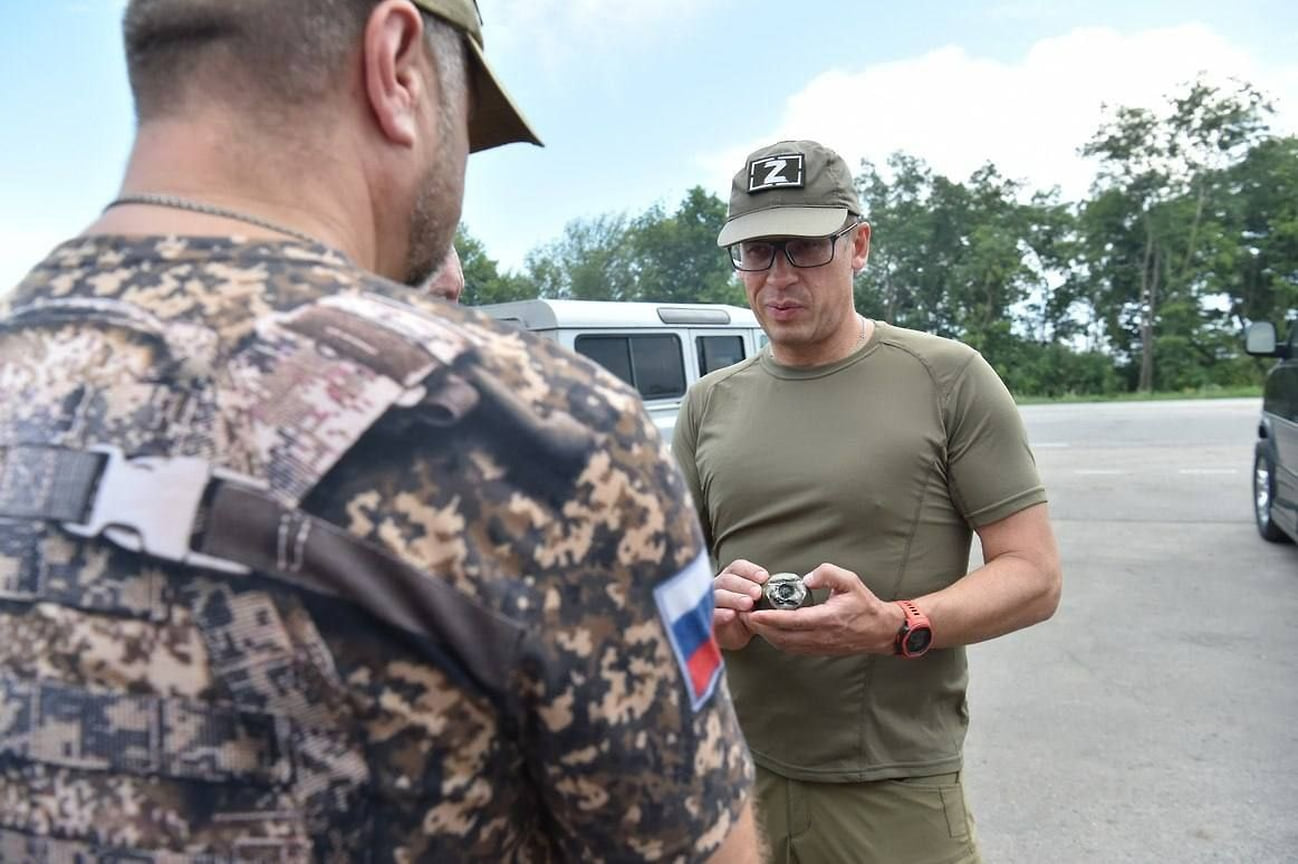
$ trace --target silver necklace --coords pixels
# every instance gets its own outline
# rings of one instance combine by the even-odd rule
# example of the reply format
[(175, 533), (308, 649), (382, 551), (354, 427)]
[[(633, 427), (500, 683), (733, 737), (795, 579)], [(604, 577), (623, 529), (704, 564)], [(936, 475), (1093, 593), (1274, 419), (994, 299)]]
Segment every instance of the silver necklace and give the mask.
[(316, 238), (304, 232), (252, 215), (209, 204), (172, 195), (156, 193), (127, 194), (117, 198), (104, 207), (105, 211), (114, 207), (125, 205), (144, 205), (171, 208), (240, 221), (292, 237), (312, 245), (329, 246)]

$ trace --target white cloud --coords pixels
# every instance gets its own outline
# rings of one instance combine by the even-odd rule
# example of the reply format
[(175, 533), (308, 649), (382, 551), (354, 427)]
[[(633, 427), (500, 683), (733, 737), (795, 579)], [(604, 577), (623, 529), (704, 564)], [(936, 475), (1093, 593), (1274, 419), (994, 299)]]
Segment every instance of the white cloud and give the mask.
[(1059, 185), (1068, 199), (1084, 196), (1094, 171), (1076, 152), (1099, 127), (1103, 104), (1160, 107), (1166, 97), (1205, 71), (1211, 81), (1234, 77), (1253, 84), (1272, 97), (1278, 110), (1272, 127), (1281, 132), (1293, 132), (1298, 113), (1298, 64), (1263, 68), (1248, 53), (1199, 23), (1126, 34), (1107, 28), (1086, 28), (1036, 42), (1020, 60), (1008, 63), (970, 55), (965, 49), (951, 45), (916, 58), (850, 70), (831, 70), (817, 77), (787, 101), (782, 119), (767, 138), (699, 157), (722, 190), (749, 151), (779, 138), (815, 138), (837, 149), (854, 167), (862, 157), (881, 165), (897, 149), (924, 159), (937, 171), (962, 180), (989, 159), (1007, 176), (1025, 179), (1036, 189)]

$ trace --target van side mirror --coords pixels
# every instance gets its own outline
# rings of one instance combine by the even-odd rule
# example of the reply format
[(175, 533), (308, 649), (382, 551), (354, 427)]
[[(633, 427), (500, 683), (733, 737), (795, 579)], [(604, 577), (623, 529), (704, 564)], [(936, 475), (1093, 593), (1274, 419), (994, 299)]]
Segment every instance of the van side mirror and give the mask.
[(1256, 356), (1277, 356), (1276, 328), (1270, 321), (1252, 322), (1245, 330), (1245, 349), (1248, 354)]

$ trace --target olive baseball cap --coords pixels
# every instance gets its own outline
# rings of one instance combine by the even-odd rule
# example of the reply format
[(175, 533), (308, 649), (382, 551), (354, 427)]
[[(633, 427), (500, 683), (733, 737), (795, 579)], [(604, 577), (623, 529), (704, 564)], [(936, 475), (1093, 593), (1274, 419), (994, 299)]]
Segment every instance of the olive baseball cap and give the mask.
[(753, 152), (733, 179), (727, 219), (718, 237), (717, 245), (723, 247), (739, 242), (764, 237), (822, 237), (831, 235), (843, 227), (849, 215), (860, 215), (861, 207), (851, 173), (846, 163), (836, 152), (813, 140), (780, 141)]
[(514, 142), (525, 142), (540, 145), (541, 141), (529, 125), (492, 70), (485, 56), (480, 14), (476, 0), (412, 0), (417, 6), (448, 23), (468, 36), (467, 42), (472, 58), (473, 89), (477, 99), (470, 114), (469, 129), (470, 152), (475, 152)]

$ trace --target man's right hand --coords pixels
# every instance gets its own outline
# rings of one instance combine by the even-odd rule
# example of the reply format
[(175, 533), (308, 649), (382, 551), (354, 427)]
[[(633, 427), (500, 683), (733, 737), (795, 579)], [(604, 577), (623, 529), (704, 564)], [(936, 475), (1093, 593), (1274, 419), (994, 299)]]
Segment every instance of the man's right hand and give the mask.
[(714, 579), (714, 634), (720, 646), (726, 650), (737, 650), (745, 647), (754, 635), (745, 622), (743, 613), (753, 612), (762, 594), (762, 586), (770, 576), (766, 569), (743, 559), (736, 559), (724, 568)]

